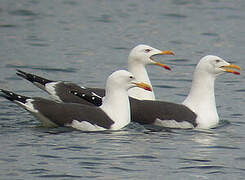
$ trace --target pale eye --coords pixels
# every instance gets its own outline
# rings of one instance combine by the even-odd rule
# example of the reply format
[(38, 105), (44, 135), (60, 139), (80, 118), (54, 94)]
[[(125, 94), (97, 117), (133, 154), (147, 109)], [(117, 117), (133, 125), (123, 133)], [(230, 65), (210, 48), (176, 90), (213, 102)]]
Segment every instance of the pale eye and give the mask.
[(146, 51), (147, 53), (151, 51), (151, 49), (145, 49), (145, 53)]

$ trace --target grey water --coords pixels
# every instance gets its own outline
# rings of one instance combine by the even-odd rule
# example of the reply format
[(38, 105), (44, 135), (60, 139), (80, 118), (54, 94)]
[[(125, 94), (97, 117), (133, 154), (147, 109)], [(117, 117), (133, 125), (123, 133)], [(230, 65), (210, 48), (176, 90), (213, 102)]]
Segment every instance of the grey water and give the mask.
[[(217, 55), (228, 61), (245, 67), (244, 53), (245, 49), (245, 0), (232, 0), (228, 1), (218, 0), (151, 0), (114, 0), (73, 0), (69, 1), (63, 0), (50, 1), (46, 0), (0, 0), (0, 87), (11, 90), (24, 95), (51, 98), (28, 82), (17, 77), (15, 73), (18, 68), (50, 79), (71, 81), (81, 85), (103, 87), (107, 76), (115, 70), (127, 68), (127, 59), (130, 49), (139, 44), (147, 44), (162, 50), (171, 50), (175, 52), (175, 56), (156, 57), (158, 60), (172, 67), (172, 71), (167, 71), (158, 67), (151, 66), (147, 67), (157, 99), (179, 103), (183, 101), (189, 91), (192, 77), (195, 66), (201, 57), (210, 54)], [(215, 87), (217, 108), (221, 119), (220, 125), (216, 128), (205, 131), (189, 130), (173, 130), (153, 129), (132, 123), (121, 131), (98, 133), (85, 133), (64, 128), (50, 129), (41, 127), (38, 121), (28, 113), (16, 105), (2, 98), (0, 100), (0, 179), (24, 180), (29, 179), (55, 179), (59, 180), (76, 179), (201, 179), (244, 179), (245, 173), (245, 100), (244, 72), (239, 76), (228, 73), (217, 78)]]

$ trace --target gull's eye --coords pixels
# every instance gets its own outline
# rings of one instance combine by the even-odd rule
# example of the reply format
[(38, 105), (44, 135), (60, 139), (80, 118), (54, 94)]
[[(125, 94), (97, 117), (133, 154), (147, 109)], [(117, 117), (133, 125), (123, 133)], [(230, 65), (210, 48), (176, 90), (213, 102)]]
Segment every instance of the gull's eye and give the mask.
[(219, 63), (221, 61), (218, 59), (217, 58), (216, 63)]
[(145, 49), (145, 53), (146, 51), (147, 53), (151, 51), (151, 49)]
[(133, 76), (128, 77), (131, 79), (133, 79)]

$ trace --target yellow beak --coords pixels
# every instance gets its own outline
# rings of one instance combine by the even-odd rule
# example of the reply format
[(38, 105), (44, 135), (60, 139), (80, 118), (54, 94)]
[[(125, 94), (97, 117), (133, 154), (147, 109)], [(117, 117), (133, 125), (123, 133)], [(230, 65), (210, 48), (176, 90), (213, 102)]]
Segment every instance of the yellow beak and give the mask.
[(139, 83), (133, 83), (138, 87), (144, 89), (148, 91), (152, 91), (152, 87), (149, 85), (145, 83), (141, 82)]
[[(171, 69), (170, 67), (166, 65), (156, 61), (151, 57), (150, 58), (154, 63), (156, 65), (164, 68), (168, 70), (172, 70)], [(174, 55), (176, 54), (172, 51), (162, 51), (158, 54), (155, 55)]]
[[(229, 65), (220, 67), (227, 72), (232, 73), (238, 75), (240, 75), (240, 72), (238, 72), (234, 70), (232, 70), (234, 69), (241, 70), (241, 67), (237, 65), (233, 64), (231, 64)], [(229, 68), (234, 68), (232, 69), (231, 69)]]
[(163, 51), (159, 54), (162, 55), (174, 55), (176, 54), (172, 51), (170, 51), (166, 50), (168, 51)]

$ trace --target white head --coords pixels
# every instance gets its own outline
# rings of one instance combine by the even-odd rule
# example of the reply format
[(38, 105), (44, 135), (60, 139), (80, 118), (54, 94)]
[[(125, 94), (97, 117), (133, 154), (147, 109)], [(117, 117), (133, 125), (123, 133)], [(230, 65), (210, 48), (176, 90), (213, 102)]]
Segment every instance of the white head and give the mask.
[(152, 91), (151, 86), (145, 83), (141, 83), (135, 79), (135, 78), (132, 73), (129, 72), (124, 70), (118, 70), (120, 71), (116, 71), (109, 76), (107, 80), (106, 87), (106, 94), (100, 107), (115, 123), (112, 125), (111, 129), (117, 130), (123, 127), (129, 123), (131, 118), (130, 111), (130, 105), (127, 90), (136, 86), (147, 90)]
[(129, 72), (125, 70), (119, 70), (114, 72), (108, 77), (106, 85), (107, 86), (106, 90), (107, 88), (120, 89), (129, 90), (130, 88), (137, 87), (150, 91), (152, 91), (152, 87), (147, 84), (142, 82), (137, 81), (132, 73)]
[[(172, 55), (175, 54), (171, 51), (161, 51), (147, 45), (139, 45), (135, 47), (131, 50), (131, 51), (128, 58), (128, 70), (132, 73), (133, 73), (136, 78), (137, 79), (141, 81), (150, 85), (151, 85), (150, 78), (149, 80), (148, 74), (145, 67), (147, 65), (155, 65), (160, 66), (168, 70), (171, 68), (164, 64), (157, 62), (153, 59), (153, 56), (158, 55), (163, 55), (168, 54)], [(151, 92), (145, 91), (141, 89), (137, 88), (135, 88), (129, 90), (129, 95), (134, 98), (138, 99), (151, 100), (155, 100), (155, 96), (153, 91)]]
[(212, 75), (216, 77), (217, 76), (222, 74), (226, 72), (233, 73), (239, 75), (240, 73), (231, 69), (232, 68), (240, 70), (240, 67), (236, 65), (232, 64), (231, 64), (227, 62), (221, 58), (217, 56), (210, 55), (206, 55), (208, 56), (203, 57), (198, 64), (196, 68), (196, 72), (197, 71), (201, 72), (199, 71), (207, 72)]
[(232, 68), (240, 70), (240, 67), (236, 65), (228, 63), (219, 57), (211, 55), (207, 55), (201, 59), (196, 68), (194, 75), (191, 89), (187, 97), (183, 103), (185, 105), (197, 114), (197, 118), (198, 128), (211, 128), (216, 126), (219, 121), (219, 117), (217, 112), (215, 98), (214, 88), (215, 78), (220, 75), (226, 72), (236, 74), (241, 74), (238, 72), (233, 70)]
[(152, 65), (157, 65), (163, 67), (168, 70), (171, 70), (170, 67), (169, 67), (166, 65), (155, 61), (153, 58), (154, 55), (174, 55), (174, 52), (170, 51), (161, 51), (150, 46), (146, 45), (139, 45), (135, 47), (130, 51), (129, 58), (128, 57), (129, 64), (135, 62), (139, 63), (137, 64), (147, 65), (154, 64)]

